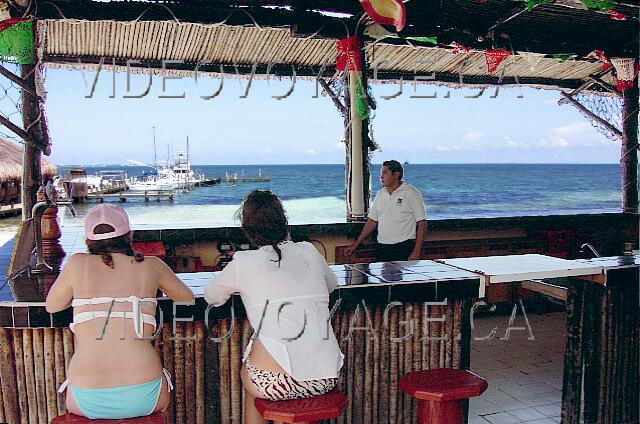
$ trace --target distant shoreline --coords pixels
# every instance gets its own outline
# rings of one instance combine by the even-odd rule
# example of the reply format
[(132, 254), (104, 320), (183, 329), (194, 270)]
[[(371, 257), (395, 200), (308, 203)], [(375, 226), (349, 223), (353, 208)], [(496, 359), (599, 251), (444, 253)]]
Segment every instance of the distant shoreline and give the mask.
[[(489, 165), (493, 166), (502, 165), (523, 165), (521, 166), (532, 165), (539, 166), (543, 165), (547, 166), (570, 165), (595, 166), (610, 165), (620, 164), (618, 162), (604, 163), (513, 163), (491, 162), (484, 163), (414, 163), (404, 164), (405, 166), (418, 165), (441, 166), (461, 165), (470, 166), (478, 166)], [(270, 166), (343, 166), (345, 163), (279, 163), (277, 164), (192, 164), (192, 167), (205, 166), (215, 166), (236, 167), (249, 166), (253, 167)], [(68, 168), (69, 167), (139, 167), (139, 165), (123, 164), (56, 164), (56, 166)], [(371, 165), (381, 165), (382, 162), (375, 162)]]

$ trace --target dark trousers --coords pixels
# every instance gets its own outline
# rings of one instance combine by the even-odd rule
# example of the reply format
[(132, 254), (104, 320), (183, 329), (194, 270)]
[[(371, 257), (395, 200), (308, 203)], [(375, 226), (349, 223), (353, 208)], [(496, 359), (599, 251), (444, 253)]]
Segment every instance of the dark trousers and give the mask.
[(408, 240), (394, 244), (378, 244), (376, 248), (376, 262), (403, 261), (407, 260), (415, 246), (415, 239), (410, 239)]

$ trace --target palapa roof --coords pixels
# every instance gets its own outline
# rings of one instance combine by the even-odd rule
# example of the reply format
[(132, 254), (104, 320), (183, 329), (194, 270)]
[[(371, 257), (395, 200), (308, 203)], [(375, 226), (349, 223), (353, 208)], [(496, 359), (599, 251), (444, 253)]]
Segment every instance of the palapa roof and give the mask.
[[(17, 145), (8, 140), (0, 137), (0, 182), (5, 182), (11, 180), (20, 180), (22, 176), (22, 149)], [(42, 175), (49, 177), (57, 174), (57, 167), (43, 158), (41, 166)]]
[[(36, 1), (35, 16), (40, 18), (41, 58), (51, 67), (83, 68), (106, 59), (104, 63), (124, 67), (128, 59), (142, 62), (130, 64), (138, 71), (152, 69), (160, 73), (192, 74), (197, 64), (202, 61), (199, 72), (219, 73), (221, 64), (225, 73), (264, 75), (268, 73), (289, 76), (309, 77), (334, 75), (337, 55), (335, 41), (349, 36), (362, 27), (359, 22), (363, 12), (358, 0), (213, 0), (205, 2), (197, 0), (182, 0), (171, 2), (97, 2), (86, 0)], [(614, 11), (627, 20), (614, 20), (610, 14), (584, 8), (579, 0), (557, 0), (528, 9), (526, 2), (510, 0), (412, 0), (407, 2), (407, 25), (403, 31), (380, 40), (369, 37), (365, 46), (370, 81), (412, 81), (415, 75), (426, 76), (434, 73), (434, 80), (454, 84), (511, 84), (515, 83), (545, 87), (578, 87), (594, 75), (601, 75), (602, 62), (583, 58), (593, 50), (603, 50), (608, 57), (638, 57), (638, 22), (639, 0), (615, 1)], [(488, 72), (483, 50), (501, 48), (514, 53), (497, 72)], [(463, 54), (453, 54), (452, 41), (473, 49)], [(438, 45), (412, 40), (406, 37), (436, 37)], [(179, 64), (170, 64), (162, 71), (162, 60), (183, 61)], [(615, 83), (611, 74), (602, 78), (609, 83)], [(464, 78), (460, 81), (461, 65)]]

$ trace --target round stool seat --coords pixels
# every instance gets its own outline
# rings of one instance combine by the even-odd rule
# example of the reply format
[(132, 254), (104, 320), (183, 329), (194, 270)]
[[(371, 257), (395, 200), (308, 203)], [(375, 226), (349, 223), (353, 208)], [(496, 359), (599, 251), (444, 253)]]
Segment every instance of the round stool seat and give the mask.
[(470, 371), (464, 370), (443, 368), (441, 369), (435, 369), (410, 372), (400, 379), (399, 384), (399, 388), (408, 395), (420, 400), (447, 401), (463, 399), (479, 396), (487, 389), (488, 385), (486, 380)]
[(163, 415), (161, 411), (148, 416), (123, 419), (92, 419), (82, 416), (80, 416), (70, 413), (56, 417), (51, 420), (51, 424), (164, 424)]
[(269, 420), (280, 421), (286, 423), (293, 423), (314, 422), (322, 420), (336, 418), (341, 415), (347, 404), (347, 399), (338, 389), (324, 395), (304, 399), (281, 401), (271, 401), (263, 399), (255, 399), (255, 406), (264, 419)]

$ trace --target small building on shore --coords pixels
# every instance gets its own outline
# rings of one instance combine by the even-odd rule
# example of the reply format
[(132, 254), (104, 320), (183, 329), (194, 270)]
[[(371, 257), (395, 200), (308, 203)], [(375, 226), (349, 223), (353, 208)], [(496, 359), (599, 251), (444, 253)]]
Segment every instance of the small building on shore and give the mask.
[[(0, 217), (19, 214), (21, 210), (21, 188), (22, 166), (22, 148), (18, 145), (4, 138), (0, 138)], [(51, 177), (57, 174), (57, 167), (45, 159), (42, 159), (41, 168), (42, 175), (45, 177)]]

